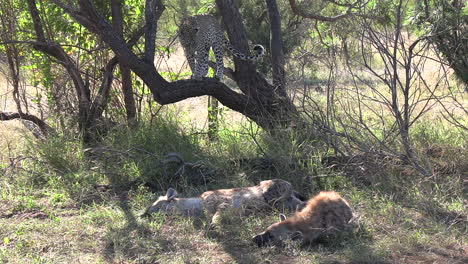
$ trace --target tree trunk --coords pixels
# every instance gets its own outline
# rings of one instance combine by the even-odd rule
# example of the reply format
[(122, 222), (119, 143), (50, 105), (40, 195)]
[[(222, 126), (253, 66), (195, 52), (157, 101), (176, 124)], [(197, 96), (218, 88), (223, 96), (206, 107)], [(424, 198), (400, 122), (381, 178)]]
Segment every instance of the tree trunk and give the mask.
[(122, 91), (123, 93), (126, 112), (127, 122), (129, 126), (134, 126), (136, 123), (136, 106), (133, 92), (131, 71), (129, 67), (120, 64), (120, 69), (122, 76)]
[[(296, 109), (286, 94), (284, 83), (284, 59), (282, 47), (281, 30), (281, 19), (278, 8), (275, 1), (267, 0), (267, 4), (271, 25), (271, 34), (272, 36), (270, 44), (272, 48), (271, 54), (273, 65), (273, 85), (268, 82), (261, 74), (257, 72), (253, 63), (234, 58), (235, 66), (234, 79), (240, 87), (241, 91), (256, 103), (260, 107), (258, 122), (254, 119), (258, 124), (264, 128), (273, 128), (286, 125), (298, 117)], [(242, 23), (236, 23), (233, 21), (242, 21), (241, 15), (233, 0), (217, 0), (216, 2), (220, 12), (223, 17), (223, 21), (232, 45), (242, 52), (248, 53), (248, 42), (245, 28)]]
[(209, 95), (208, 100), (208, 138), (211, 142), (217, 139), (218, 130), (219, 126), (219, 107), (218, 100), (215, 98)]
[[(133, 92), (131, 71), (129, 67), (120, 63), (120, 71), (122, 75), (122, 82), (121, 82), (126, 112), (127, 122), (129, 126), (133, 126), (136, 122), (136, 106), (134, 97)], [(122, 0), (111, 0), (112, 23), (114, 28), (119, 34), (123, 39), (123, 27), (122, 4)]]
[(55, 58), (64, 66), (72, 81), (76, 90), (78, 101), (78, 118), (79, 128), (83, 136), (85, 143), (90, 137), (88, 128), (92, 126), (93, 121), (90, 117), (92, 116), (91, 111), (90, 91), (84, 80), (82, 79), (80, 70), (77, 68), (75, 63), (63, 49), (63, 48), (49, 39), (46, 39), (43, 28), (38, 9), (37, 8), (35, 0), (27, 0), (35, 31), (36, 36), (38, 43), (33, 46), (35, 49)]
[(286, 96), (284, 87), (285, 81), (284, 61), (283, 46), (281, 24), (281, 19), (276, 0), (266, 0), (270, 22), (271, 27), (270, 42), (270, 46), (272, 57), (273, 84), (273, 85), (278, 88), (278, 91), (282, 93), (281, 96)]

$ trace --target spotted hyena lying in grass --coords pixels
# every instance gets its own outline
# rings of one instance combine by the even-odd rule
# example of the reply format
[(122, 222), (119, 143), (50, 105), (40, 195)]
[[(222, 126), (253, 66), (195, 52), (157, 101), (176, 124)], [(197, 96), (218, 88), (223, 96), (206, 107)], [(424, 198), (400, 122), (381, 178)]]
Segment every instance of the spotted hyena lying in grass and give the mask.
[(337, 192), (320, 192), (318, 195), (309, 200), (304, 208), (293, 216), (289, 218), (282, 217), (282, 221), (274, 224), (267, 228), (264, 232), (253, 237), (252, 240), (259, 246), (263, 246), (269, 244), (280, 244), (283, 239), (301, 239), (306, 243), (312, 242), (320, 238), (335, 234), (339, 231), (351, 227), (351, 223), (353, 218), (353, 213), (347, 201), (342, 198)]
[(188, 216), (194, 216), (203, 214), (205, 212), (212, 216), (211, 223), (216, 223), (224, 209), (238, 210), (240, 214), (246, 214), (253, 212), (275, 208), (282, 210), (282, 209), (293, 211), (301, 209), (305, 204), (299, 195), (294, 191), (292, 186), (289, 182), (278, 179), (272, 180), (266, 180), (255, 186), (240, 188), (214, 190), (205, 192), (198, 197), (186, 198), (177, 198), (178, 193), (175, 189), (169, 188), (165, 196), (159, 197), (146, 211), (142, 216), (147, 216), (154, 212), (160, 212), (168, 214), (180, 214)]

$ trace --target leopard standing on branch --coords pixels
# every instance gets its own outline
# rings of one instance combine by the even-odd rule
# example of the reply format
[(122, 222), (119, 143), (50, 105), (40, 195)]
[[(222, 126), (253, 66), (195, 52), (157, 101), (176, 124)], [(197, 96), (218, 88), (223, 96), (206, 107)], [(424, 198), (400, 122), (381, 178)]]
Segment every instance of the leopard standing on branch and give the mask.
[(183, 48), (190, 67), (192, 71), (192, 79), (201, 80), (208, 72), (209, 49), (212, 48), (215, 56), (217, 69), (216, 70), (216, 78), (222, 80), (224, 68), (223, 57), (223, 49), (225, 48), (229, 50), (234, 56), (243, 60), (255, 61), (264, 56), (265, 50), (263, 46), (259, 45), (255, 45), (253, 49), (255, 54), (251, 56), (248, 56), (242, 53), (233, 47), (226, 38), (223, 31), (216, 18), (211, 15), (198, 15), (184, 18), (179, 28), (179, 36), (181, 44)]

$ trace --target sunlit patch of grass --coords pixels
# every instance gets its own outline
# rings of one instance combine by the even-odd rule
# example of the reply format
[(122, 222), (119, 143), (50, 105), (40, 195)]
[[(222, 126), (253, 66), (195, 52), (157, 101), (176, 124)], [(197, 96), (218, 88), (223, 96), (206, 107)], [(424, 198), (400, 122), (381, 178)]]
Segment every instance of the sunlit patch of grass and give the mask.
[(416, 143), (423, 147), (433, 146), (434, 144), (443, 146), (462, 147), (466, 147), (466, 137), (468, 136), (468, 132), (463, 130), (457, 130), (452, 124), (440, 118), (437, 122), (429, 122), (423, 119), (415, 124), (412, 128), (412, 135)]

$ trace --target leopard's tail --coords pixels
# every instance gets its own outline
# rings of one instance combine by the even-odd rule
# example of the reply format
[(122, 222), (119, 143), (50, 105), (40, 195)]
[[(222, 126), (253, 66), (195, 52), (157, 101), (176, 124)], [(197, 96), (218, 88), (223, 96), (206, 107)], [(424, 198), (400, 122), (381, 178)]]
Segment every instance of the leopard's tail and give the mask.
[(258, 44), (254, 46), (253, 51), (254, 51), (254, 55), (250, 56), (248, 56), (244, 54), (232, 46), (227, 39), (224, 42), (226, 49), (234, 56), (240, 59), (248, 61), (256, 61), (263, 57), (265, 54), (265, 48), (261, 45)]

